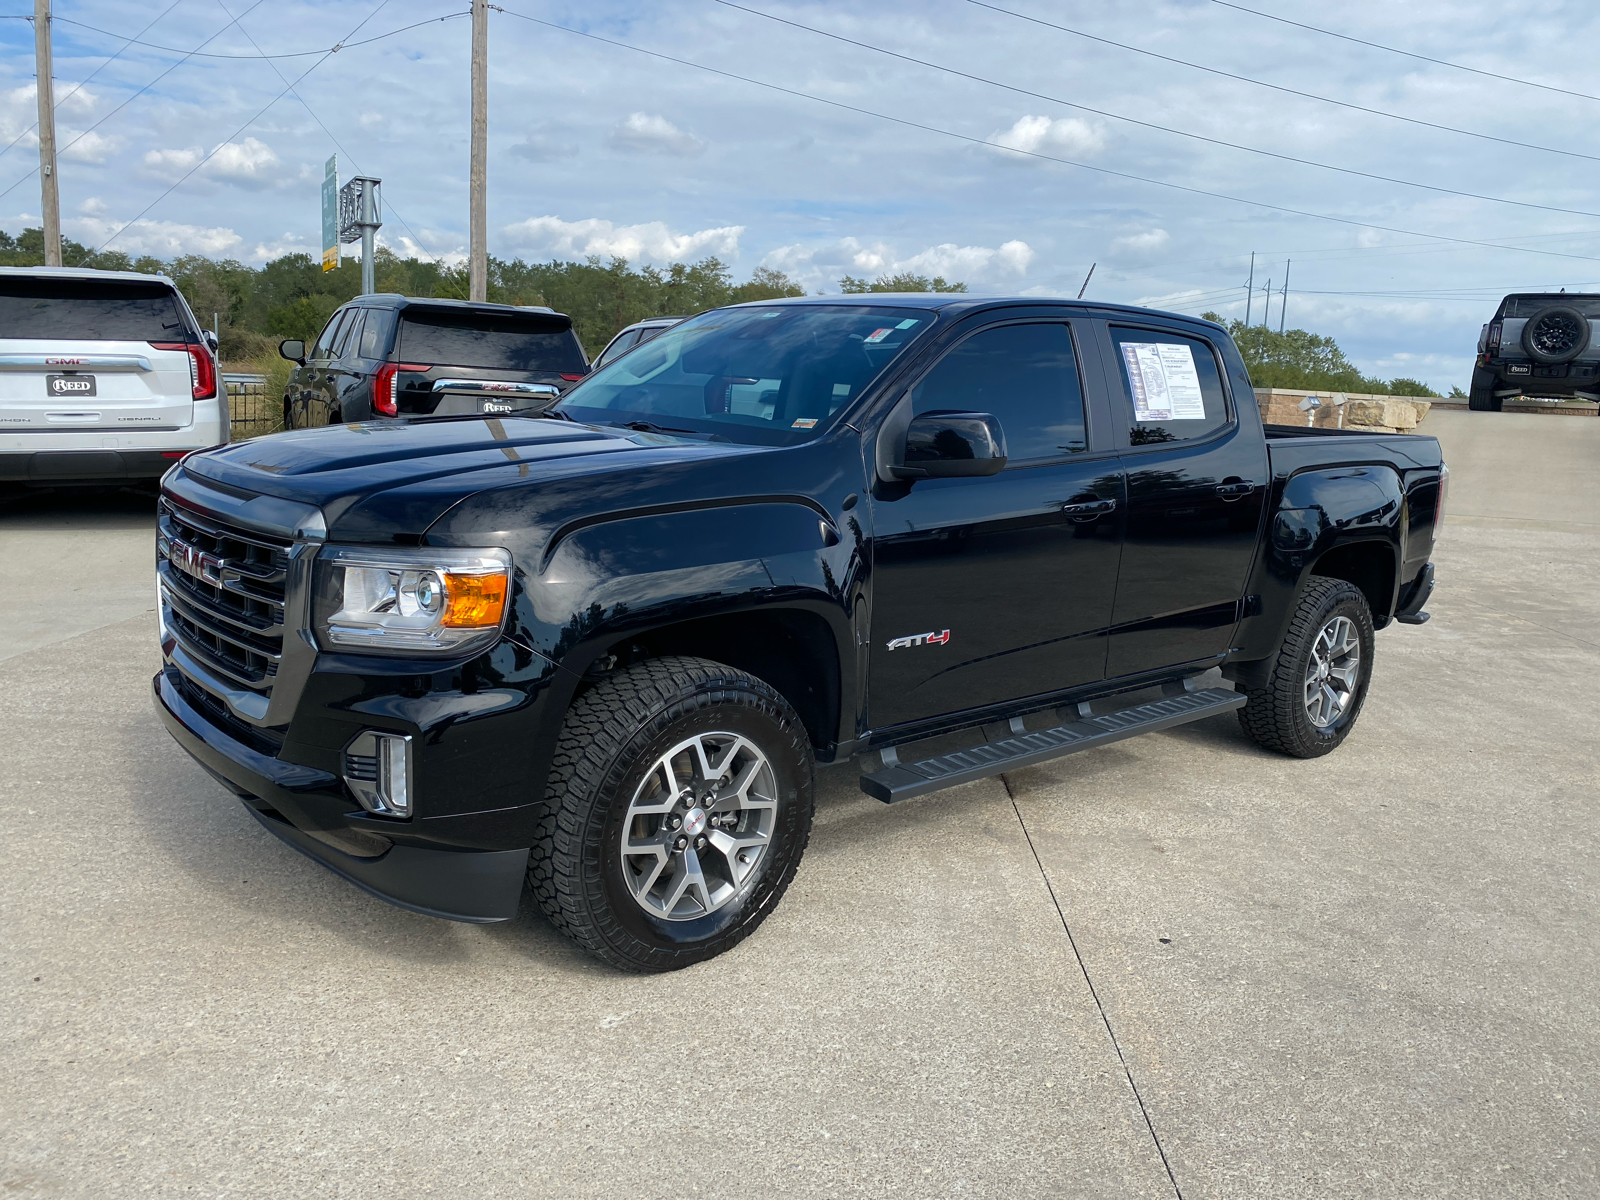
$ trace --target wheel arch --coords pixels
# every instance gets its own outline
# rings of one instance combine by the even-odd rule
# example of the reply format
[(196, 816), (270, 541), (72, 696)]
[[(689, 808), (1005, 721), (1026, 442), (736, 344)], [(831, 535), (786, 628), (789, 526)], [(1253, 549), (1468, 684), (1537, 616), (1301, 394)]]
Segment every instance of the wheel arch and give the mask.
[(1370, 539), (1336, 545), (1317, 558), (1306, 574), (1340, 579), (1350, 583), (1362, 591), (1372, 612), (1374, 628), (1383, 628), (1388, 622), (1393, 611), (1397, 582), (1398, 565), (1395, 547), (1389, 540)]

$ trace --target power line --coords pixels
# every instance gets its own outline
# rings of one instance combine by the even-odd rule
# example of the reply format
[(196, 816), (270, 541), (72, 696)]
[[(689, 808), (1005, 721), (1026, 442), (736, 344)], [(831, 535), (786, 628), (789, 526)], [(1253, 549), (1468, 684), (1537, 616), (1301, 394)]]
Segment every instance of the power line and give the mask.
[[(184, 54), (189, 57), (197, 57), (229, 60), (286, 59), (321, 55), (370, 44), (384, 39), (434, 22), (468, 14), (464, 13), (452, 13), (442, 17), (425, 19), (372, 37), (353, 42), (346, 41), (327, 47), (304, 51), (275, 54), (267, 54), (258, 47), (255, 55), (189, 52), (132, 39), (126, 39), (131, 44), (164, 52)], [(124, 35), (104, 30), (65, 18), (57, 17), (55, 20), (110, 37), (123, 39)], [(257, 44), (250, 38), (252, 45)]]
[[(173, 64), (76, 137), (59, 152), (63, 154), (72, 147), (118, 113), (184, 63), (192, 53)], [(0, 192), (1, 199), (18, 186), (35, 175), (39, 169), (37, 165)], [(196, 52), (224, 33), (230, 27), (226, 24), (197, 47)], [(266, 0), (255, 0), (243, 15), (247, 15)]]
[[(149, 203), (133, 218), (120, 227), (89, 255), (100, 254), (107, 246), (180, 186), (214, 156), (221, 147), (230, 143), (263, 115), (297, 84), (304, 79), (335, 53), (335, 49), (330, 49), (295, 80), (279, 93), (214, 149), (203, 156), (198, 162), (154, 200)], [(386, 6), (389, 0), (380, 0), (379, 5), (350, 32), (349, 38)], [(257, 0), (257, 4), (250, 7), (257, 7), (262, 0)]]
[[(1037, 152), (1005, 147), (1009, 153), (1075, 167), (1118, 178), (1272, 211), (1345, 225), (1447, 243), (1598, 262), (1600, 258), (1423, 232), (1288, 207), (1162, 180)], [(784, 94), (994, 150), (994, 142), (906, 118), (898, 117), (684, 59), (521, 13), (494, 4), (496, 11), (539, 25), (640, 54)]]
[(1422, 182), (1397, 178), (1302, 158), (1178, 129), (1037, 92), (918, 58), (742, 5), (732, 0), (712, 0), (717, 4), (879, 54), (1007, 91), (1150, 129), (1214, 145), (1238, 150), (1282, 161), (1436, 193), (1538, 210), (1600, 218), (1600, 212), (1573, 209), (1475, 193)]
[(1538, 89), (1585, 99), (1600, 101), (1600, 97), (1512, 76), (1505, 75), (1435, 58), (1296, 21), (1225, 0), (1212, 0), (1216, 4), (1252, 15), (1334, 38), (1422, 61), (1490, 78)]
[[(1600, 261), (1597, 257), (1432, 234), (1272, 204), (1080, 162), (1038, 152), (1011, 149), (1010, 153), (1088, 170), (1105, 175), (1281, 213), (1411, 237), (1429, 238), (1440, 242), (1587, 261)], [(535, 24), (661, 60), (857, 114), (864, 115), (993, 150), (997, 147), (984, 139), (816, 95), (688, 60), (520, 13), (495, 5), (497, 11)]]
[[(338, 139), (310, 106), (308, 101), (290, 84), (290, 92), (329, 138), (339, 152), (344, 155), (359, 172), (364, 173), (352, 155), (348, 153)], [(423, 246), (419, 237), (406, 221), (391, 200), (388, 204), (389, 210), (410, 235), (413, 243), (434, 261), (435, 265), (442, 266), (442, 261), (439, 257), (434, 255)], [(253, 37), (245, 28), (241, 20), (236, 20), (239, 30), (259, 52), (260, 48)], [(271, 59), (278, 56), (268, 56), (263, 54), (262, 58), (266, 60), (282, 82), (288, 84), (282, 73)], [(435, 19), (441, 21), (465, 15), (470, 13), (455, 13)], [(223, 0), (217, 0), (219, 5), (231, 18), (232, 16)], [(424, 24), (433, 22), (418, 22)]]
[[(98, 66), (61, 99), (55, 102), (54, 108), (57, 110), (75, 95), (106, 67), (114, 61), (134, 42), (129, 38), (125, 44)], [(169, 14), (183, 0), (174, 0), (169, 6), (154, 18), (140, 31), (141, 35)], [(4, 149), (0, 149), (0, 157), (16, 146), (26, 135), (37, 128), (38, 122), (36, 121), (20, 133)], [(60, 19), (52, 16), (52, 21)]]
[(970, 4), (1020, 20), (1060, 31), (1092, 41), (1189, 68), (1283, 93), (1393, 120), (1469, 137), (1542, 152), (1600, 162), (1600, 157), (1572, 150), (1551, 147), (1460, 128), (1357, 104), (1276, 84), (1148, 50), (1004, 8), (981, 0), (966, 0)]

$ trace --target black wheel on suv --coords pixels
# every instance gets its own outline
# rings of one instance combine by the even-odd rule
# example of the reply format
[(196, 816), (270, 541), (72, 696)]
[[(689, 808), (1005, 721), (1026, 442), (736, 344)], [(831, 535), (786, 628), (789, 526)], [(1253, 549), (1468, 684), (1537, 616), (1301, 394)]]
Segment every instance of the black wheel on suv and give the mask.
[(1579, 310), (1569, 305), (1549, 305), (1540, 310), (1527, 320), (1521, 336), (1522, 347), (1534, 361), (1544, 364), (1561, 364), (1573, 360), (1589, 346), (1590, 328), (1588, 320)]
[(1494, 371), (1481, 367), (1475, 367), (1472, 374), (1469, 395), (1469, 409), (1473, 411), (1502, 411), (1503, 400), (1495, 395), (1497, 380)]
[(1244, 730), (1259, 746), (1300, 758), (1320, 757), (1341, 745), (1360, 713), (1371, 676), (1375, 634), (1365, 594), (1347, 581), (1311, 575), (1302, 592), (1272, 671), (1262, 686), (1245, 689), (1249, 700), (1237, 715)]
[(529, 870), (530, 888), (553, 924), (597, 958), (629, 971), (665, 971), (703, 961), (732, 947), (758, 927), (789, 885), (809, 837), (813, 806), (811, 748), (802, 722), (781, 695), (755, 676), (702, 658), (664, 657), (614, 672), (573, 704), (562, 726)]

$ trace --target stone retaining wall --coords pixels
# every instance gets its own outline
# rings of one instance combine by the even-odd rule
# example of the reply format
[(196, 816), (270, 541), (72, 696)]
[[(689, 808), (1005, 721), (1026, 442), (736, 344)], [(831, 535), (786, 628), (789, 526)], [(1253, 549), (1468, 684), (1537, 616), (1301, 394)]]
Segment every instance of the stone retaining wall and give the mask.
[(1380, 395), (1323, 392), (1299, 389), (1257, 388), (1255, 394), (1264, 423), (1319, 428), (1343, 428), (1388, 432), (1405, 432), (1415, 428), (1425, 417), (1432, 403), (1428, 400)]

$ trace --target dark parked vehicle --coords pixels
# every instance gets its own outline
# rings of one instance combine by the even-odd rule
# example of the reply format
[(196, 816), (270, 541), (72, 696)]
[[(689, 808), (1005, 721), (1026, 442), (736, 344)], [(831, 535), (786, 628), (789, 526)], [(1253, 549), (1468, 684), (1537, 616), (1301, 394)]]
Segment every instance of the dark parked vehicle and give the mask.
[(626, 327), (610, 340), (593, 362), (593, 369), (597, 369), (630, 350), (652, 340), (666, 330), (686, 319), (680, 316), (669, 316), (642, 320)]
[(543, 410), (589, 371), (570, 318), (550, 309), (377, 294), (363, 296), (337, 309), (309, 351), (300, 340), (283, 341), (279, 353), (298, 364), (285, 390), (283, 423), (285, 430), (399, 417), (496, 415)]
[(1600, 337), (1594, 336), (1600, 323), (1600, 295), (1558, 293), (1510, 294), (1502, 301), (1492, 321), (1482, 328), (1469, 396), (1469, 409), (1480, 411), (1501, 411), (1505, 400), (1519, 395), (1600, 400)]
[[(1263, 426), (1240, 355), (1220, 326), (1167, 313), (1083, 302), (877, 295), (759, 302), (694, 317), (587, 378), (544, 418), (409, 420), (294, 433), (189, 457), (164, 480), (157, 548), (163, 666), (153, 679), (158, 708), (172, 735), (279, 837), (376, 895), (413, 910), (470, 922), (510, 918), (525, 880), (554, 924), (602, 960), (638, 971), (676, 968), (723, 952), (753, 931), (788, 887), (810, 834), (814, 764), (865, 761), (864, 791), (890, 802), (1231, 710), (1258, 744), (1301, 758), (1328, 754), (1351, 732), (1373, 676), (1376, 629), (1424, 620), (1447, 475), (1433, 437)], [(1196, 682), (1217, 666), (1233, 688)]]

